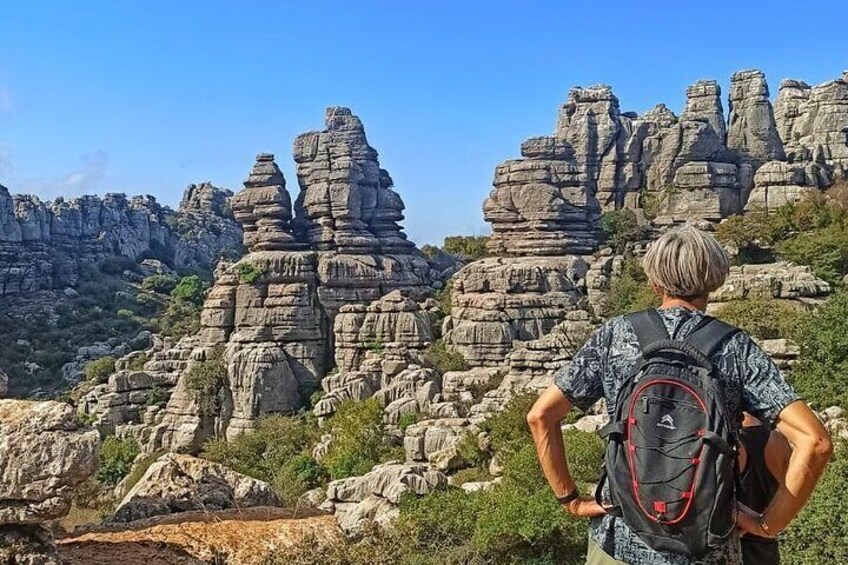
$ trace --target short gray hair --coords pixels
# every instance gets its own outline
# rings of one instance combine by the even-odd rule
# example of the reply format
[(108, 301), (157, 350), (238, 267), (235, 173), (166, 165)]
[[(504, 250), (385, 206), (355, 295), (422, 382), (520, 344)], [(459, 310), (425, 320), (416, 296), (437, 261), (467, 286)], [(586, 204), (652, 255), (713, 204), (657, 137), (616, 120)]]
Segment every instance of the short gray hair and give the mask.
[(729, 272), (729, 259), (727, 254), (713, 236), (692, 226), (686, 226), (667, 232), (651, 245), (643, 259), (643, 267), (650, 282), (665, 295), (673, 297), (692, 297), (705, 295), (711, 293), (723, 284)]

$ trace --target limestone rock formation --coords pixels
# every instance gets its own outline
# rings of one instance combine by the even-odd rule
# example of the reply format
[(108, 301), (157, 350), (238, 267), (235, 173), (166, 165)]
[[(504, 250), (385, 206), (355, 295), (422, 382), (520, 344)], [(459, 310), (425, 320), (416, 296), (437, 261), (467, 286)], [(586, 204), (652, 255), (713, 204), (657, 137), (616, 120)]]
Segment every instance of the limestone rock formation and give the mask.
[(401, 464), (392, 462), (376, 466), (368, 473), (359, 477), (353, 477), (332, 482), (327, 486), (326, 499), (321, 508), (335, 513), (340, 526), (347, 535), (355, 535), (361, 532), (365, 523), (372, 522), (384, 527), (399, 514), (398, 502), (405, 493), (413, 493), (417, 495), (425, 495), (445, 486), (448, 482), (444, 474), (419, 464)]
[(57, 402), (37, 402), (14, 400), (0, 400), (0, 562), (12, 565), (62, 565), (49, 531), (43, 526), (46, 521), (64, 517), (70, 509), (74, 489), (97, 470), (100, 441), (97, 432), (81, 427), (70, 405)]
[[(750, 193), (745, 208), (749, 209), (763, 208), (769, 211), (774, 211), (781, 207), (798, 201), (806, 194), (818, 192), (818, 178), (808, 179), (804, 169), (800, 166), (780, 161), (771, 161), (762, 165), (757, 171), (754, 177), (754, 187)], [(807, 184), (808, 180), (812, 182), (811, 186)]]
[(280, 502), (270, 486), (266, 483), (240, 474), (224, 466), (191, 456), (168, 453), (161, 457), (151, 465), (138, 482), (123, 498), (110, 521), (115, 522), (128, 522), (151, 517), (195, 510), (218, 510), (259, 506), (277, 506)]
[(380, 168), (377, 151), (368, 144), (362, 122), (348, 108), (332, 107), (325, 111), (325, 131), (304, 133), (295, 140), (293, 151), (302, 192), (297, 200), (297, 228), (303, 233), (314, 249), (356, 254), (373, 253), (408, 253), (415, 247), (402, 232), (397, 222), (403, 219), (403, 203), (399, 195), (392, 190), (393, 182), (387, 171)]
[(64, 516), (68, 512), (74, 488), (94, 473), (98, 466), (99, 438), (97, 432), (81, 427), (70, 405), (57, 402), (33, 402), (6, 399), (0, 401), (0, 524), (37, 524)]
[(744, 298), (771, 298), (795, 300), (812, 305), (819, 303), (832, 292), (831, 285), (815, 276), (810, 267), (797, 265), (786, 262), (778, 262), (769, 264), (754, 264), (731, 267), (729, 276), (723, 285), (711, 295), (710, 312), (719, 309), (723, 303)]
[(720, 140), (724, 141), (727, 135), (726, 126), (721, 99), (721, 88), (715, 80), (700, 80), (687, 88), (686, 97), (686, 106), (681, 118), (688, 119), (706, 121), (713, 129)]
[(741, 160), (759, 165), (767, 161), (785, 159), (783, 144), (777, 130), (773, 109), (769, 100), (769, 90), (763, 72), (756, 70), (745, 70), (732, 74), (729, 98), (729, 118), (727, 138), (728, 147), (738, 152)]
[(516, 340), (527, 341), (540, 338), (546, 334), (570, 312), (581, 309), (584, 296), (581, 290), (584, 286), (589, 264), (578, 255), (546, 258), (486, 258), (467, 265), (453, 279), (451, 298), (451, 315), (445, 319), (443, 330), (445, 341), (473, 367), (490, 367), (503, 365)]
[(848, 177), (848, 70), (840, 78), (812, 87), (802, 81), (789, 79), (782, 81), (775, 107), (775, 116), (778, 129), (785, 145), (790, 161), (797, 162), (811, 161), (820, 164), (826, 164), (834, 168), (837, 175), (842, 178)]
[(39, 526), (0, 526), (0, 563), (7, 565), (65, 565), (65, 561), (60, 556), (50, 534), (46, 529)]
[(151, 254), (167, 259), (176, 267), (210, 269), (221, 254), (239, 253), (239, 227), (226, 212), (220, 200), (228, 198), (226, 192), (206, 184), (199, 188), (190, 184), (180, 209), (175, 212), (161, 205), (151, 196), (135, 196), (129, 199), (123, 194), (110, 193), (103, 196), (82, 196), (66, 200), (61, 197), (49, 203), (30, 195), (12, 195), (0, 184), (0, 296), (68, 286), (76, 283), (81, 263), (92, 263), (118, 255), (135, 259)]
[(7, 394), (8, 390), (9, 376), (0, 368), (0, 399), (3, 398)]

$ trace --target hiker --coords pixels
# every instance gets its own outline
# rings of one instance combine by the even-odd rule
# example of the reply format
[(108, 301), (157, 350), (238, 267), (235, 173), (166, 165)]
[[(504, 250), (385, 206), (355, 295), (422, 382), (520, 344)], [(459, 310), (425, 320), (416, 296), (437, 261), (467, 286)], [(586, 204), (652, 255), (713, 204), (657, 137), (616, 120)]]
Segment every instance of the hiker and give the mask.
[[(750, 414), (745, 411), (740, 434), (739, 464), (740, 474), (740, 491), (737, 495), (737, 499), (755, 512), (764, 512), (771, 502), (780, 485), (784, 483), (792, 451), (791, 447), (785, 437), (776, 430), (772, 430)], [(774, 538), (763, 537), (747, 533), (741, 537), (741, 548), (744, 565), (778, 565), (780, 561), (778, 540)]]
[[(740, 565), (742, 561), (738, 531), (770, 539), (784, 530), (807, 502), (833, 451), (831, 439), (815, 415), (783, 378), (775, 365), (748, 335), (705, 314), (709, 294), (722, 285), (729, 272), (729, 258), (713, 236), (688, 226), (667, 232), (650, 246), (642, 262), (653, 291), (661, 298), (661, 307), (611, 319), (599, 328), (574, 356), (569, 366), (555, 375), (554, 384), (541, 394), (527, 416), (543, 471), (562, 508), (575, 516), (590, 518), (587, 564), (673, 565), (698, 564)], [(762, 515), (735, 502), (735, 441), (743, 409), (779, 431), (795, 447), (784, 480)], [(569, 473), (560, 423), (575, 405), (584, 411), (603, 398), (612, 420), (600, 433), (608, 439), (604, 477), (595, 496), (580, 491)]]

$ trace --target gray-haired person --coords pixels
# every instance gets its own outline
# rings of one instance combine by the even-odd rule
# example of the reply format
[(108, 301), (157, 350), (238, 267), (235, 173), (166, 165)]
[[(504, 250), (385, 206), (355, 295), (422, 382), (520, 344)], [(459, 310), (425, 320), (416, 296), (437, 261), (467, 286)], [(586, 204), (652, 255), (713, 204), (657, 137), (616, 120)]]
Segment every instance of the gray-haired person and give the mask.
[[(621, 517), (612, 514), (593, 497), (579, 491), (569, 472), (560, 423), (574, 406), (585, 410), (604, 397), (609, 411), (616, 404), (616, 395), (642, 357), (639, 341), (629, 317), (612, 318), (599, 328), (576, 354), (568, 367), (555, 375), (554, 384), (541, 395), (527, 416), (543, 471), (552, 489), (565, 510), (575, 516), (589, 518), (589, 544), (587, 564), (682, 565), (691, 563), (737, 565), (742, 563), (739, 536), (732, 528), (723, 542), (696, 559), (683, 553), (654, 549)], [(793, 454), (783, 481), (763, 514), (754, 513), (740, 504), (735, 523), (740, 531), (764, 538), (774, 537), (786, 528), (808, 500), (832, 453), (832, 444), (828, 434), (809, 407), (783, 378), (774, 364), (746, 333), (737, 331), (716, 347), (709, 360), (715, 376), (713, 384), (725, 410), (727, 420), (738, 427), (743, 409), (778, 431), (793, 445)], [(652, 244), (642, 262), (651, 286), (663, 302), (656, 312), (670, 340), (682, 340), (704, 322), (709, 294), (723, 284), (729, 272), (729, 258), (712, 235), (688, 226), (668, 232)]]

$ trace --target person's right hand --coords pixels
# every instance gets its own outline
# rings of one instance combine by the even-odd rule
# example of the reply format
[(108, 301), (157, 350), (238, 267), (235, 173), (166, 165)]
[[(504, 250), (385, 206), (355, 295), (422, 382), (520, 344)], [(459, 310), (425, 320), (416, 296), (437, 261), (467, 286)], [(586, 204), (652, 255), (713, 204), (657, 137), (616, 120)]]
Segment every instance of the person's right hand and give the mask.
[(759, 514), (740, 502), (737, 502), (737, 526), (742, 534), (748, 534), (765, 538), (773, 538), (777, 536), (764, 528)]
[(584, 517), (588, 518), (602, 516), (606, 514), (604, 507), (597, 503), (594, 498), (579, 498), (563, 506), (569, 513), (576, 517)]

